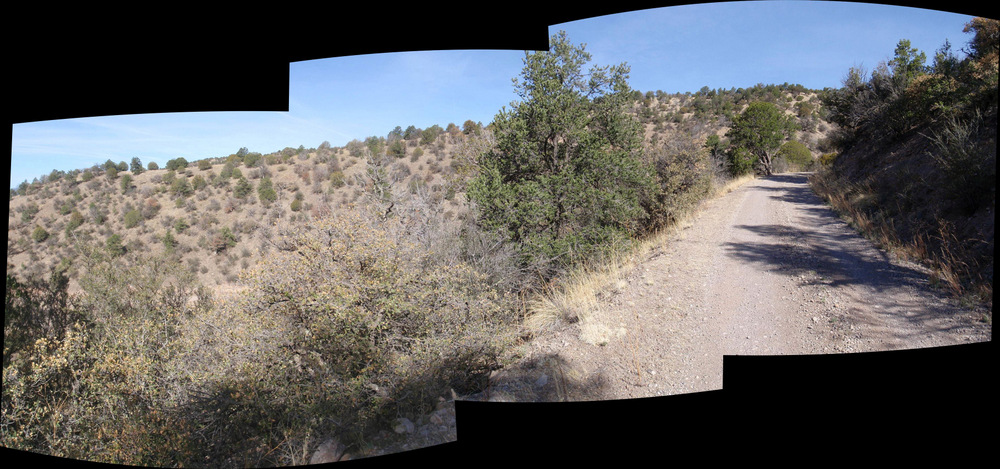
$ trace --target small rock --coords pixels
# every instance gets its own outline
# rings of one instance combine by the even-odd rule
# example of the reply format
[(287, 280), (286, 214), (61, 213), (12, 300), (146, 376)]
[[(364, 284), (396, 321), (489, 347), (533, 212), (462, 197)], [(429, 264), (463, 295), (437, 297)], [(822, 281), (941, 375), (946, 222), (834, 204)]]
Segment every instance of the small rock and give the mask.
[(414, 423), (408, 419), (404, 417), (396, 420), (396, 424), (394, 428), (394, 431), (399, 434), (408, 433), (412, 433), (414, 429)]
[(311, 458), (309, 464), (323, 464), (350, 459), (350, 455), (346, 454), (346, 448), (340, 442), (333, 438), (330, 438), (323, 442), (314, 453)]
[(537, 387), (543, 387), (546, 383), (547, 385), (548, 377), (545, 373), (541, 373), (543, 374), (536, 380), (535, 385)]

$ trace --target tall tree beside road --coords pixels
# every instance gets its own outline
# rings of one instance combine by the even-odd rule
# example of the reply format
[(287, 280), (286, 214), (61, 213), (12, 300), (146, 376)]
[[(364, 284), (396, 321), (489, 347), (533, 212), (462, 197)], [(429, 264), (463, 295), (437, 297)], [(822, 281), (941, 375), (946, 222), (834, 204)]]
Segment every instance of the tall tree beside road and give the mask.
[(481, 156), (478, 176), (469, 184), (469, 197), (478, 207), (478, 221), (487, 230), (499, 233), (519, 248), (525, 265), (546, 275), (557, 268), (583, 260), (627, 238), (636, 231), (646, 214), (640, 204), (642, 194), (653, 189), (654, 180), (649, 167), (642, 162), (642, 136), (640, 124), (628, 112), (632, 92), (627, 82), (629, 67), (625, 64), (583, 70), (591, 57), (582, 46), (572, 46), (563, 31), (551, 37), (549, 51), (526, 54), (520, 80), (514, 79), (515, 89), (521, 100), (500, 111), (493, 123), (497, 145)]
[(735, 174), (745, 173), (755, 168), (763, 175), (772, 175), (772, 159), (794, 128), (793, 122), (773, 103), (760, 101), (752, 103), (739, 115), (733, 121), (732, 126), (726, 135), (730, 142), (729, 155), (730, 171)]

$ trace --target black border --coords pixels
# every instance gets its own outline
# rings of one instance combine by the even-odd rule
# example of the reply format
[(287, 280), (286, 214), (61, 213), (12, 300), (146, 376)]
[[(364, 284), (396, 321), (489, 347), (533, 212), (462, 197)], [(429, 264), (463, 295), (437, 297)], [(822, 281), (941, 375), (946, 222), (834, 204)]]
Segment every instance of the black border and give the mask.
[[(786, 357), (727, 357), (724, 390), (654, 399), (581, 403), (513, 404), (457, 403), (459, 442), (400, 455), (357, 461), (352, 464), (385, 465), (401, 462), (455, 465), (575, 463), (679, 463), (742, 460), (817, 462), (831, 460), (921, 459), (926, 454), (947, 457), (950, 463), (977, 460), (992, 432), (995, 365), (992, 342), (922, 350), (866, 354)], [(103, 115), (195, 111), (287, 111), (288, 62), (326, 57), (410, 50), (477, 49), (537, 50), (547, 48), (548, 25), (606, 14), (696, 2), (592, 2), (409, 4), (384, 3), (312, 8), (258, 6), (241, 12), (225, 6), (162, 4), (125, 10), (120, 7), (21, 5), (9, 10), (6, 63), (8, 122), (13, 123)], [(976, 15), (986, 8), (979, 2), (934, 3), (934, 9)], [(4, 449), (4, 459), (18, 461), (24, 454)], [(879, 2), (931, 8), (909, 2)]]

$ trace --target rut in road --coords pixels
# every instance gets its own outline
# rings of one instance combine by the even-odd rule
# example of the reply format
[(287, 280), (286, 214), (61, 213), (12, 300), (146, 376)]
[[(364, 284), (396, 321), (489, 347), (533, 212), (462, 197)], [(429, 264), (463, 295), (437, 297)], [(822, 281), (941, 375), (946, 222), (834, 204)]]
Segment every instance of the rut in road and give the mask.
[(491, 378), (490, 400), (601, 400), (669, 395), (722, 389), (723, 355), (799, 355), (891, 350), (990, 341), (992, 327), (929, 286), (927, 272), (918, 265), (891, 259), (854, 231), (811, 191), (807, 173), (792, 173), (755, 180), (726, 195), (707, 201), (690, 222), (668, 238), (612, 287), (598, 293), (599, 300), (579, 323), (565, 325), (534, 339), (523, 361)]

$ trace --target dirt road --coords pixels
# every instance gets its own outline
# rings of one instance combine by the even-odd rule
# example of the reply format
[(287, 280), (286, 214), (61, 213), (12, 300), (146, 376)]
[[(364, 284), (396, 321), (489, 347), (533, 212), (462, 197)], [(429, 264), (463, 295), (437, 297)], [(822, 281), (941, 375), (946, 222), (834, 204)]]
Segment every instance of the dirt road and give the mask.
[[(919, 266), (891, 259), (859, 236), (810, 190), (806, 172), (758, 179), (726, 195), (707, 202), (691, 223), (654, 251), (616, 286), (600, 294), (600, 303), (586, 323), (570, 324), (536, 339), (521, 364), (494, 376), (490, 400), (605, 400), (682, 394), (723, 388), (723, 355), (810, 355), (920, 348), (991, 341), (991, 325), (929, 285), (927, 272)], [(596, 341), (583, 331), (606, 330), (606, 340)]]

